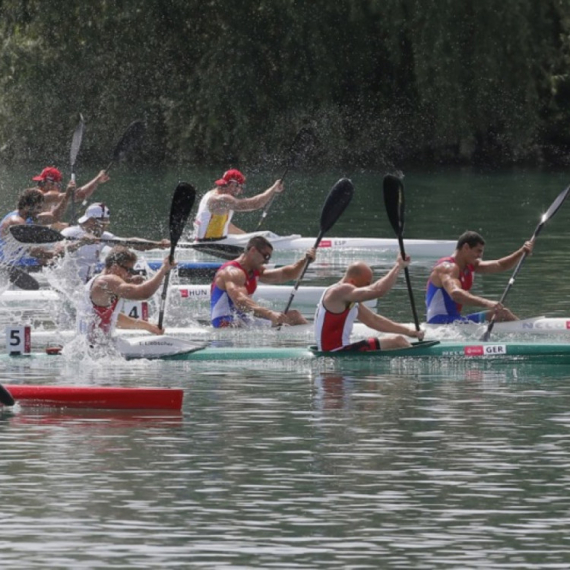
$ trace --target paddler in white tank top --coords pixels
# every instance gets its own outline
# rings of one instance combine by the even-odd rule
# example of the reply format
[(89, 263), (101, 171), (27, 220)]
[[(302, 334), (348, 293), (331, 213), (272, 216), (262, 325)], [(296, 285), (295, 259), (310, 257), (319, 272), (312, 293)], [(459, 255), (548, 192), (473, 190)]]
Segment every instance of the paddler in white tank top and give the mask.
[(123, 300), (145, 300), (152, 296), (161, 286), (163, 278), (176, 263), (171, 264), (166, 256), (160, 269), (148, 280), (141, 283), (138, 277), (133, 277), (134, 266), (137, 260), (136, 254), (123, 246), (114, 246), (105, 260), (105, 268), (101, 274), (92, 278), (85, 286), (83, 305), (78, 312), (78, 332), (87, 335), (91, 343), (95, 342), (104, 343), (110, 340), (116, 327), (143, 330), (159, 335), (165, 332), (156, 325), (141, 319), (135, 319), (120, 312)]
[[(423, 339), (425, 333), (390, 320), (372, 311), (362, 303), (366, 301), (377, 299), (388, 293), (395, 284), (401, 268), (407, 267), (410, 261), (409, 255), (404, 261), (399, 254), (397, 262), (384, 277), (372, 283), (373, 273), (370, 267), (363, 262), (355, 262), (349, 266), (341, 281), (326, 289), (318, 305), (315, 316), (315, 337), (319, 351), (364, 351), (394, 349), (410, 347), (410, 343), (402, 335)], [(353, 323), (356, 318), (365, 325), (380, 332), (394, 333), (399, 336), (366, 339), (359, 342), (350, 343), (350, 339)]]
[(208, 192), (202, 197), (194, 223), (194, 231), (195, 239), (199, 241), (215, 240), (224, 238), (229, 234), (241, 234), (246, 233), (231, 223), (234, 212), (254, 211), (263, 208), (275, 194), (280, 193), (285, 189), (280, 179), (264, 192), (249, 198), (237, 198), (242, 193), (245, 182), (245, 177), (239, 170), (231, 169), (224, 173), (221, 179), (215, 182), (216, 187)]

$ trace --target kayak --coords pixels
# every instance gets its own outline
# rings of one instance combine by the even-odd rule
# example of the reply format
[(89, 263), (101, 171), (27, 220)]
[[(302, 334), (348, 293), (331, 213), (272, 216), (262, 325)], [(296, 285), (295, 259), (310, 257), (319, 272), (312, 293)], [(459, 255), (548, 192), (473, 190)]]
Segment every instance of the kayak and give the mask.
[[(174, 351), (166, 351), (160, 356), (159, 351), (160, 347), (155, 347), (155, 359), (198, 362), (291, 360), (292, 361), (319, 361), (325, 359), (334, 361), (341, 364), (345, 362), (360, 362), (369, 365), (390, 363), (396, 361), (411, 361), (418, 360), (438, 363), (449, 362), (469, 364), (471, 362), (485, 362), (500, 363), (527, 362), (547, 364), (570, 364), (570, 343), (503, 342), (457, 341), (434, 341), (417, 342), (407, 349), (365, 352), (319, 352), (313, 347), (274, 347), (268, 346), (246, 347), (226, 344), (218, 346), (185, 341), (184, 350)], [(1, 359), (45, 357), (46, 353), (33, 352), (28, 355), (14, 357), (3, 353)], [(130, 358), (139, 358), (133, 354)]]
[[(116, 329), (115, 336), (122, 339), (137, 339), (140, 344), (143, 340), (158, 339), (159, 343), (167, 339), (176, 339), (170, 341), (174, 351), (183, 351), (189, 338), (196, 340), (197, 336), (202, 342), (209, 340), (220, 340), (229, 341), (246, 336), (254, 343), (270, 340), (277, 342), (287, 339), (304, 340), (308, 342), (314, 341), (314, 325), (310, 323), (305, 325), (282, 327), (281, 329), (261, 327), (248, 329), (232, 328), (215, 329), (206, 322), (191, 326), (167, 327), (167, 335), (158, 337), (137, 329)], [(536, 335), (566, 338), (570, 337), (570, 318), (550, 318), (541, 316), (512, 322), (496, 323), (493, 330), (493, 337), (502, 337), (506, 335)], [(452, 325), (427, 325), (423, 323), (420, 327), (426, 331), (426, 340), (433, 339), (456, 340), (460, 338), (480, 339), (486, 329), (486, 325), (472, 323)], [(51, 342), (67, 342), (76, 336), (75, 331), (54, 329), (50, 330), (38, 328), (31, 330), (31, 346), (35, 349), (42, 348)], [(357, 321), (353, 326), (352, 341), (373, 336), (385, 336)], [(5, 331), (0, 329), (0, 346), (4, 344), (6, 339)], [(195, 290), (198, 299), (201, 290)], [(138, 357), (134, 354), (128, 357)]]
[(183, 390), (171, 388), (131, 388), (109, 387), (61, 386), (27, 385), (3, 385), (20, 406), (31, 407), (60, 407), (110, 409), (181, 410), (183, 397)]
[[(281, 236), (269, 231), (260, 231), (243, 234), (232, 234), (223, 239), (204, 242), (199, 243), (220, 244), (226, 244), (244, 247), (251, 238), (259, 235), (268, 239), (276, 251), (300, 250), (305, 251), (313, 247), (316, 241), (315, 237), (302, 237), (298, 233), (285, 236)], [(320, 242), (319, 249), (337, 252), (356, 250), (372, 250), (377, 254), (385, 253), (396, 255), (399, 251), (399, 241), (394, 238), (355, 238), (347, 237), (343, 238), (325, 237)], [(455, 250), (456, 240), (405, 239), (406, 254), (412, 257), (432, 257), (436, 258), (449, 255)], [(180, 246), (184, 247), (184, 242), (181, 242)]]
[(490, 361), (507, 362), (520, 361), (570, 364), (570, 343), (499, 342), (460, 341), (426, 341), (415, 343), (408, 349), (362, 352), (317, 352), (314, 347), (305, 348), (287, 347), (257, 347), (253, 348), (231, 347), (209, 347), (165, 358), (170, 360), (207, 361), (232, 360), (286, 359), (300, 360), (311, 360), (317, 358), (331, 358), (338, 361), (351, 360), (374, 362), (387, 362), (406, 359), (433, 359), (439, 361)]
[[(34, 291), (14, 290), (7, 290), (0, 295), (0, 304), (11, 305), (35, 303), (43, 303), (57, 301), (61, 299), (60, 293), (49, 289), (42, 289)], [(170, 285), (169, 290), (169, 296), (174, 295), (186, 303), (210, 302), (211, 285), (191, 285), (182, 284), (180, 285)], [(293, 285), (258, 285), (256, 292), (252, 296), (255, 301), (281, 302), (285, 305), (288, 300), (293, 289)], [(294, 299), (294, 304), (311, 305), (316, 307), (326, 287), (316, 286), (302, 286), (297, 289)], [(366, 306), (376, 306), (376, 301), (367, 301)]]

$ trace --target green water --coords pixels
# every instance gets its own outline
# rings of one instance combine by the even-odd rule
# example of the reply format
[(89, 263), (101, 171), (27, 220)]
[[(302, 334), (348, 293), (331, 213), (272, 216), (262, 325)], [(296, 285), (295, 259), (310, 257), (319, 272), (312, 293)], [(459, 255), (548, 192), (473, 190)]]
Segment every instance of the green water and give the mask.
[[(470, 370), (464, 366), (401, 366), (344, 373), (295, 362), (227, 363), (88, 361), (71, 359), (1, 362), (0, 382), (105, 385), (183, 386), (186, 393), (181, 415), (33, 410), (0, 411), (0, 490), (3, 500), (0, 522), (0, 562), (4, 568), (297, 568), (420, 568), (567, 568), (569, 564), (570, 371), (564, 366), (501, 366)], [(447, 171), (406, 173), (406, 237), (452, 239), (466, 229), (479, 230), (487, 239), (486, 259), (507, 254), (531, 236), (542, 214), (569, 182), (564, 173)], [(357, 188), (354, 201), (333, 230), (337, 236), (392, 237), (382, 203), (382, 172), (290, 173), (286, 193), (272, 209), (267, 227), (277, 232), (317, 235), (320, 205), (338, 177), (348, 174)], [(134, 172), (120, 166), (96, 196), (110, 205), (114, 233), (153, 238), (166, 236), (169, 200), (179, 178), (194, 183), (199, 191), (208, 190), (219, 171)], [(566, 275), (568, 204), (546, 225), (510, 293), (507, 304), (521, 316), (568, 316), (568, 280)], [(0, 206), (8, 210), (33, 168), (1, 173)], [(404, 280), (379, 306), (388, 317), (412, 320)], [(508, 274), (477, 278), (476, 292), (498, 298), (506, 286)], [(414, 263), (410, 269), (419, 306), (430, 264)], [(272, 173), (248, 173), (248, 193), (273, 183)], [(236, 223), (248, 230), (257, 223), (258, 213), (236, 216)], [(319, 284), (334, 281), (340, 269), (318, 275)]]

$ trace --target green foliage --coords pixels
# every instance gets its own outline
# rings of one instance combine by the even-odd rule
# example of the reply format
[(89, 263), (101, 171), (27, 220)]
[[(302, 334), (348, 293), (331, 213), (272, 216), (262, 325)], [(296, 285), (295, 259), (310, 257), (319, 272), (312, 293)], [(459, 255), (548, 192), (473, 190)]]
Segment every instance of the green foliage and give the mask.
[(87, 124), (81, 160), (105, 161), (122, 131), (136, 117), (147, 122), (147, 137), (138, 159), (153, 163), (252, 164), (280, 157), (300, 127), (310, 122), (320, 141), (310, 160), (321, 165), (388, 166), (411, 160), (508, 164), (528, 160), (565, 162), (569, 108), (570, 22), (568, 0), (458, 0), (95, 0), (89, 3), (79, 0), (3, 0), (0, 4), (0, 90), (0, 154), (5, 160), (34, 159), (39, 163), (65, 163), (78, 111), (84, 114)]

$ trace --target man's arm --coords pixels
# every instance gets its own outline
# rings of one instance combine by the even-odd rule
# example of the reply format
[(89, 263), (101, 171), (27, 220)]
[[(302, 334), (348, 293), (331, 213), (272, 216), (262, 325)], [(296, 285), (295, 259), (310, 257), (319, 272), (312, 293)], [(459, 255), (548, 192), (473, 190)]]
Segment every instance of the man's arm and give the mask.
[(493, 309), (498, 305), (498, 302), (489, 300), (472, 294), (462, 288), (459, 279), (453, 275), (451, 270), (447, 268), (441, 268), (439, 276), (443, 287), (452, 299), (456, 303)]
[(99, 185), (99, 184), (107, 182), (109, 180), (109, 176), (107, 175), (105, 170), (101, 170), (96, 177), (86, 184), (76, 190), (74, 200), (75, 202), (79, 202), (90, 198)]
[(274, 269), (262, 269), (260, 274), (259, 281), (270, 284), (275, 284), (293, 280), (298, 278), (301, 274), (307, 260), (308, 258), (312, 263), (316, 258), (316, 250), (313, 248), (308, 250), (305, 256), (293, 264)]
[(268, 319), (274, 324), (278, 324), (280, 319), (284, 317), (282, 314), (262, 306), (255, 302), (249, 295), (245, 286), (245, 276), (242, 271), (229, 267), (223, 270), (216, 280), (217, 285), (224, 289), (238, 310), (251, 313), (257, 317)]
[(228, 210), (239, 211), (252, 211), (257, 210), (263, 207), (267, 204), (274, 194), (279, 193), (283, 191), (283, 184), (278, 180), (269, 188), (264, 192), (252, 197), (246, 198), (237, 198), (228, 194), (221, 194), (212, 196), (208, 202), (208, 209), (214, 214), (224, 213)]
[(479, 273), (494, 273), (506, 271), (515, 267), (519, 260), (525, 253), (528, 255), (532, 254), (534, 243), (533, 241), (527, 241), (523, 246), (507, 256), (496, 260), (480, 261), (474, 270)]
[(424, 331), (417, 331), (413, 328), (407, 326), (393, 321), (374, 312), (364, 305), (359, 304), (358, 309), (358, 320), (367, 326), (381, 332), (397, 334), (402, 334), (411, 337), (423, 339), (424, 335)]
[(55, 207), (48, 212), (43, 212), (38, 215), (38, 221), (42, 224), (51, 224), (49, 223), (59, 222), (64, 215), (68, 205), (68, 203), (75, 188), (75, 183), (70, 180), (65, 192)]
[(125, 329), (140, 329), (145, 330), (151, 333), (159, 335), (164, 333), (164, 330), (159, 328), (158, 326), (142, 319), (136, 319), (127, 315), (123, 313), (119, 313), (117, 321), (117, 327)]

